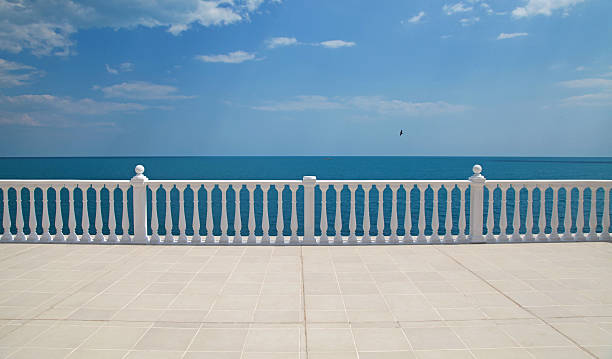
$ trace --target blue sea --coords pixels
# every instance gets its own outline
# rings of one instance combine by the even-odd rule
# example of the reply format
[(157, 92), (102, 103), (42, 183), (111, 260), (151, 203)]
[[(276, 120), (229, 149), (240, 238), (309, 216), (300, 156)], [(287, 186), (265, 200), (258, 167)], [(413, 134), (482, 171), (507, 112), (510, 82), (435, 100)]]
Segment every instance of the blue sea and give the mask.
[[(472, 175), (472, 166), (479, 163), (483, 168), (483, 175), (490, 180), (515, 179), (612, 179), (612, 157), (362, 157), (246, 157), (124, 157), (0, 158), (0, 179), (53, 179), (126, 180), (134, 176), (134, 168), (138, 163), (146, 166), (145, 174), (150, 180), (229, 179), (254, 179), (297, 180), (306, 175), (313, 175), (320, 179), (427, 180), (464, 180)], [(348, 235), (349, 205), (350, 192), (345, 188), (341, 193), (342, 235)], [(220, 234), (221, 193), (218, 189), (212, 192), (213, 205), (214, 235)], [(244, 188), (240, 192), (243, 236), (248, 234), (248, 192)], [(376, 233), (378, 191), (374, 189), (370, 196), (371, 235)], [(276, 206), (276, 190), (271, 190), (268, 194), (271, 225), (270, 234), (275, 236)], [(193, 194), (189, 189), (185, 195), (185, 207), (188, 226), (187, 233), (192, 234)], [(329, 235), (333, 235), (333, 220), (335, 216), (335, 192), (327, 192)], [(356, 196), (357, 234), (362, 235), (363, 191), (358, 189)], [(261, 235), (262, 191), (256, 190), (255, 197), (256, 234)], [(178, 234), (178, 194), (175, 189), (171, 194), (172, 202), (173, 233)], [(460, 203), (458, 190), (450, 194), (453, 199), (453, 234), (458, 232), (457, 226)], [(391, 190), (383, 191), (385, 219), (385, 234), (390, 233), (389, 222)], [(91, 189), (87, 192), (91, 234), (95, 221), (95, 195)], [(200, 233), (205, 236), (206, 194), (201, 188), (199, 209), (202, 226)], [(108, 190), (101, 194), (104, 233), (108, 233)], [(425, 192), (427, 232), (431, 233), (432, 194), (430, 190)], [(229, 235), (233, 234), (234, 194), (231, 189), (228, 193), (228, 205)], [(303, 193), (301, 189), (297, 191), (299, 234), (303, 234)], [(316, 235), (321, 234), (318, 225), (321, 213), (321, 191), (315, 191), (315, 211)], [(291, 202), (286, 200), (283, 205), (285, 234), (289, 236)], [(77, 233), (81, 233), (81, 193), (75, 192)], [(158, 191), (158, 213), (160, 228), (164, 222), (164, 191)], [(62, 193), (62, 209), (65, 225), (62, 232), (68, 233), (67, 222), (68, 215), (67, 193), (64, 189)], [(401, 188), (398, 192), (398, 214), (402, 219), (405, 212), (405, 193)], [(38, 189), (35, 194), (37, 218), (42, 214), (42, 193)], [(513, 194), (508, 192), (508, 222), (511, 226), (514, 199)], [(526, 214), (526, 194), (522, 190), (520, 210), (523, 226)], [(14, 224), (15, 212), (15, 191), (9, 191), (9, 205)], [(28, 224), (29, 194), (24, 190), (24, 221)], [(115, 198), (117, 216), (121, 217), (121, 195), (117, 190)], [(598, 191), (597, 212), (601, 215), (603, 208), (603, 191)], [(565, 194), (559, 196), (561, 223), (563, 223)], [(413, 207), (413, 235), (418, 221), (418, 207)], [(55, 211), (54, 195), (49, 194), (52, 224)], [(499, 193), (495, 193), (494, 210), (497, 219), (499, 210)], [(440, 201), (440, 221), (444, 224), (445, 214), (444, 202)], [(585, 209), (587, 214), (590, 207), (590, 191), (585, 196)], [(411, 192), (413, 205), (417, 205), (418, 191)], [(536, 205), (534, 223), (538, 224), (539, 201)], [(553, 207), (547, 202), (545, 209), (549, 217)], [(284, 198), (290, 198), (291, 192), (285, 188)], [(399, 220), (400, 233), (403, 231), (403, 220)], [(152, 211), (149, 191), (149, 219)], [(469, 224), (469, 200), (467, 204), (467, 220)], [(500, 230), (496, 219), (494, 232)], [(575, 202), (572, 217), (577, 215)], [(547, 193), (546, 198), (549, 203), (552, 194)], [(131, 190), (128, 195), (131, 209)], [(43, 233), (39, 224), (37, 232)], [(2, 192), (2, 202), (6, 198)], [(588, 217), (584, 220), (588, 226)]]

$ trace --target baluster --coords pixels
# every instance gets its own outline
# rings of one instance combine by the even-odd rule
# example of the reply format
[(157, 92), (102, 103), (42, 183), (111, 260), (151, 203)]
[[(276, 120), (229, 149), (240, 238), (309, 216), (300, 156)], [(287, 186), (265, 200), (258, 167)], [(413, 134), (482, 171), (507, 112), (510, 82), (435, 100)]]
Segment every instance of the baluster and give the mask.
[(584, 234), (584, 187), (580, 186), (578, 189), (578, 207), (576, 221), (576, 231), (575, 240), (585, 240), (586, 238)]
[(335, 229), (334, 244), (342, 244), (343, 242), (341, 231), (342, 226), (341, 215), (341, 192), (343, 188), (343, 185), (338, 184), (333, 186), (336, 193), (336, 208), (334, 226)]
[(91, 242), (91, 237), (89, 231), (89, 226), (90, 226), (88, 210), (87, 205), (87, 191), (89, 187), (85, 188), (82, 188), (82, 204), (83, 202), (82, 211), (82, 218), (81, 225), (83, 232), (81, 237), (80, 242)]
[(13, 236), (10, 229), (11, 225), (9, 210), (8, 195), (9, 189), (10, 187), (6, 186), (2, 187), (3, 197), (3, 229), (4, 231), (1, 240), (6, 242), (13, 241)]
[(533, 212), (534, 200), (533, 195), (534, 187), (530, 186), (526, 186), (527, 192), (527, 203), (526, 226), (526, 231), (524, 241), (534, 241), (533, 230)]
[[(546, 241), (547, 237), (545, 231), (546, 226), (545, 203), (545, 195), (546, 187), (543, 185), (538, 187), (540, 194), (540, 205), (538, 223), (538, 234), (535, 238), (539, 241)], [(535, 202), (535, 197), (534, 200)]]
[(610, 205), (609, 200), (609, 188), (604, 187), (604, 204), (602, 220), (602, 232), (599, 240), (610, 240), (610, 216), (609, 209)]
[(165, 192), (165, 200), (166, 204), (165, 209), (165, 234), (164, 243), (174, 243), (174, 238), (172, 232), (172, 225), (171, 202), (171, 197), (172, 185), (168, 184), (166, 188), (164, 188)]
[(443, 239), (443, 243), (453, 243), (452, 228), (453, 223), (452, 220), (452, 188), (450, 188), (450, 185), (444, 185), (446, 193), (446, 197), (445, 222), (444, 227), (445, 233)]
[(297, 193), (298, 185), (293, 184), (289, 186), (292, 193), (291, 201), (292, 205), (291, 220), (290, 227), (291, 225), (291, 232), (290, 243), (294, 244), (298, 244), (298, 239), (297, 232), (298, 228), (297, 211)]
[(182, 244), (187, 243), (186, 228), (186, 220), (184, 202), (184, 193), (186, 189), (186, 185), (181, 184), (176, 186), (179, 194), (179, 203), (178, 224), (179, 234), (178, 243)]
[(494, 226), (493, 210), (494, 200), (494, 191), (495, 187), (491, 185), (492, 186), (485, 186), (488, 191), (488, 201), (487, 220), (486, 224), (487, 230), (487, 234), (485, 238), (487, 242), (491, 243), (495, 243), (495, 236), (493, 232)]
[(69, 234), (67, 240), (69, 242), (77, 242), (78, 239), (76, 233), (76, 218), (75, 214), (76, 210), (75, 207), (74, 196), (75, 186), (67, 186), (68, 193), (69, 207), (69, 219), (68, 223), (69, 229)]
[(514, 200), (513, 221), (513, 233), (511, 237), (511, 242), (518, 242), (522, 241), (520, 233), (520, 189), (518, 185), (512, 185), (514, 190), (515, 196)]
[(320, 221), (321, 235), (319, 241), (320, 244), (328, 244), (329, 242), (327, 234), (328, 225), (327, 218), (327, 205), (326, 201), (328, 185), (326, 184), (321, 184), (319, 185), (321, 192), (321, 196), (322, 200)]
[[(403, 240), (403, 243), (413, 243), (413, 239), (411, 233), (412, 222), (411, 209), (411, 193), (413, 186), (409, 187), (406, 183), (404, 187), (406, 194), (406, 205), (404, 221), (404, 228), (405, 232)], [(449, 193), (449, 202), (450, 200), (450, 191)], [(450, 228), (449, 231), (450, 233)]]
[(222, 184), (218, 186), (221, 190), (222, 196), (222, 201), (221, 228), (221, 235), (219, 243), (226, 244), (229, 242), (227, 233), (228, 229), (227, 206), (227, 191), (229, 186), (226, 184)]
[(465, 214), (466, 206), (467, 187), (468, 186), (464, 185), (459, 186), (460, 196), (460, 203), (459, 226), (459, 231), (458, 235), (456, 239), (457, 243), (462, 243), (466, 242), (467, 238), (465, 233), (466, 227), (466, 212)]
[(49, 208), (48, 203), (48, 193), (49, 187), (43, 187), (42, 190), (42, 234), (40, 238), (40, 242), (50, 242), (52, 239), (50, 232)]
[(425, 235), (426, 222), (425, 215), (425, 192), (427, 188), (427, 185), (418, 184), (417, 187), (419, 191), (419, 199), (418, 232), (417, 243), (427, 243), (427, 239)]
[(102, 228), (103, 224), (101, 210), (101, 192), (102, 186), (94, 186), (95, 194), (96, 195), (95, 200), (96, 204), (95, 221), (95, 225), (96, 233), (94, 239), (95, 242), (100, 242), (104, 241), (104, 237), (102, 232)]
[(29, 204), (29, 226), (30, 232), (27, 238), (27, 241), (39, 241), (39, 237), (36, 231), (37, 227), (37, 224), (35, 210), (35, 191), (36, 187), (28, 187), (30, 203)]
[(283, 232), (284, 228), (283, 207), (283, 192), (285, 185), (277, 184), (275, 185), (277, 192), (277, 218), (276, 223), (277, 235), (275, 240), (275, 244), (284, 244), (284, 236)]
[(362, 227), (364, 232), (360, 243), (367, 244), (371, 243), (370, 231), (371, 225), (370, 220), (369, 195), (372, 185), (361, 185), (364, 192), (364, 214)]
[[(114, 202), (114, 197), (116, 186), (108, 189), (109, 195), (109, 210), (108, 223), (109, 231), (108, 242), (117, 242), (118, 238), (116, 232), (116, 220)], [(153, 218), (155, 219), (155, 223), (157, 223), (156, 209), (155, 204), (155, 194), (153, 194), (153, 206), (152, 210), (153, 214)], [(153, 235), (156, 235), (155, 230)]]
[(431, 223), (432, 230), (432, 234), (429, 239), (429, 243), (440, 243), (439, 230), (439, 216), (438, 211), (439, 193), (440, 185), (432, 185), (432, 201), (433, 207)]
[(565, 190), (566, 190), (565, 205), (564, 228), (564, 232), (561, 239), (565, 241), (569, 241), (573, 239), (571, 231), (572, 224), (571, 211), (571, 196), (572, 188), (568, 186)]
[(249, 218), (248, 223), (249, 235), (246, 243), (252, 244), (256, 244), (256, 239), (255, 230), (256, 226), (254, 210), (254, 194), (256, 187), (255, 183), (247, 185), (247, 189), (249, 193)]
[(61, 207), (61, 187), (57, 188), (54, 188), (55, 190), (56, 197), (55, 201), (56, 211), (54, 225), (56, 232), (53, 239), (54, 242), (64, 242), (65, 238), (63, 232), (63, 221)]
[(384, 201), (384, 191), (387, 185), (383, 184), (374, 185), (378, 191), (378, 198), (377, 221), (377, 226), (376, 224), (377, 230), (376, 243), (385, 243), (384, 230), (384, 212), (383, 214), (384, 209), (383, 205)]
[(390, 186), (392, 193), (392, 206), (391, 211), (390, 226), (391, 232), (389, 240), (390, 243), (396, 244), (400, 241), (397, 235), (398, 224), (397, 215), (397, 191), (399, 188), (399, 184), (395, 185)]
[(122, 236), (120, 241), (123, 243), (127, 243), (132, 242), (129, 233), (129, 226), (128, 203), (128, 195), (129, 185), (121, 187), (122, 193)]
[(508, 187), (504, 186), (500, 186), (501, 194), (501, 200), (500, 225), (500, 233), (498, 237), (498, 242), (508, 242), (507, 229), (507, 197), (506, 199)]
[(150, 243), (155, 244), (160, 243), (161, 239), (159, 235), (159, 221), (158, 217), (157, 196), (157, 191), (159, 190), (159, 186), (155, 187), (151, 187), (152, 196), (151, 197), (152, 202), (151, 207), (151, 227), (152, 233), (150, 239)]
[(261, 244), (269, 244), (270, 242), (269, 230), (270, 226), (268, 210), (268, 193), (270, 186), (269, 184), (261, 184), (260, 186), (262, 190), (263, 207), (262, 222), (262, 235)]
[(349, 227), (349, 231), (350, 231), (349, 235), (348, 242), (352, 244), (356, 243), (356, 237), (355, 233), (356, 229), (355, 198), (355, 193), (357, 186), (356, 184), (350, 184), (348, 186), (350, 193), (350, 206)]
[(14, 239), (16, 241), (25, 241), (26, 237), (24, 231), (24, 223), (22, 207), (22, 203), (21, 196), (22, 188), (16, 188), (16, 223), (17, 233)]
[(233, 244), (242, 244), (241, 228), (242, 226), (240, 208), (240, 192), (243, 185), (237, 185), (231, 184), (235, 194), (235, 209), (234, 224), (234, 228), (235, 234), (233, 240)]
[(589, 233), (587, 239), (590, 240), (598, 240), (597, 230), (596, 232), (597, 223), (596, 202), (596, 197), (597, 187), (593, 186), (591, 189), (591, 204), (589, 214)]
[(193, 235), (190, 243), (201, 243), (200, 228), (199, 202), (199, 190), (202, 185), (189, 185), (192, 189), (193, 193), (193, 216), (192, 221)]
[(555, 241), (560, 239), (558, 232), (559, 221), (558, 212), (558, 206), (559, 204), (558, 199), (558, 195), (561, 187), (552, 186), (552, 209), (550, 225), (551, 227), (551, 233), (548, 238), (552, 241)]
[(206, 223), (206, 229), (207, 233), (205, 242), (208, 244), (214, 244), (215, 240), (213, 234), (214, 226), (212, 214), (212, 192), (215, 186), (214, 184), (204, 184), (207, 195), (207, 200)]

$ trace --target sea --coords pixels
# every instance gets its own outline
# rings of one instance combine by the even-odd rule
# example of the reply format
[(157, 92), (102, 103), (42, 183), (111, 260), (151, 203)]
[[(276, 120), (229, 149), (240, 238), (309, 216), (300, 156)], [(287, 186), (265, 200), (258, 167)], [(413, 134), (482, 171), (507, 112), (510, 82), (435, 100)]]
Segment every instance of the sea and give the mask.
[[(0, 157), (0, 179), (45, 179), (126, 180), (134, 176), (134, 167), (139, 164), (145, 166), (145, 175), (152, 180), (298, 180), (307, 175), (329, 180), (464, 180), (471, 176), (473, 164), (481, 164), (483, 176), (490, 180), (563, 179), (612, 179), (612, 157), (441, 157), (363, 156), (319, 156), (219, 157), (186, 157)], [(348, 235), (350, 192), (345, 188), (341, 193), (342, 235)], [(248, 235), (248, 192), (244, 188), (239, 191), (241, 205), (242, 235)], [(212, 192), (213, 206), (214, 235), (220, 234), (220, 218), (221, 214), (220, 189)], [(331, 189), (327, 194), (328, 235), (334, 235), (335, 193)], [(191, 225), (193, 217), (193, 192), (189, 190), (184, 194), (188, 236), (194, 233)], [(357, 189), (356, 197), (357, 235), (363, 234), (363, 189)], [(458, 233), (460, 194), (456, 189), (451, 194), (452, 202), (453, 234)], [(269, 234), (276, 235), (276, 189), (269, 191), (269, 216), (272, 223)], [(376, 235), (378, 189), (370, 193), (371, 234)], [(391, 192), (388, 188), (383, 191), (385, 220), (384, 233), (390, 233)], [(91, 188), (87, 193), (90, 233), (94, 233), (95, 219), (95, 194)], [(262, 193), (258, 188), (255, 194), (256, 235), (261, 235)], [(158, 190), (158, 213), (161, 235), (165, 234), (164, 191)], [(173, 233), (178, 235), (178, 192), (174, 189), (171, 193), (172, 205)], [(201, 225), (200, 234), (205, 235), (206, 193), (201, 187), (199, 210)], [(235, 194), (231, 189), (227, 196), (228, 206), (229, 235), (233, 235), (234, 205)], [(303, 192), (301, 188), (297, 193), (298, 234), (303, 235)], [(431, 234), (432, 190), (425, 192), (426, 201), (425, 212), (427, 224), (426, 234)], [(291, 201), (285, 200), (283, 204), (284, 234), (290, 235)], [(401, 188), (398, 192), (399, 229), (402, 233), (406, 194)], [(316, 234), (320, 236), (321, 193), (318, 189), (315, 193), (315, 212)], [(108, 234), (108, 191), (102, 191), (103, 232)], [(413, 189), (412, 228), (412, 235), (417, 234), (415, 228), (418, 222), (418, 191)], [(68, 212), (67, 191), (62, 190), (63, 233), (67, 233)], [(8, 191), (8, 198), (12, 225), (11, 231), (15, 233), (15, 191)], [(495, 234), (499, 232), (500, 194), (497, 190), (494, 195)], [(521, 227), (519, 231), (523, 233), (527, 208), (525, 191), (520, 192)], [(75, 192), (77, 233), (82, 233), (80, 226), (82, 193)], [(508, 222), (511, 230), (515, 194), (508, 192)], [(29, 192), (22, 191), (25, 224), (29, 222)], [(42, 193), (39, 188), (35, 194), (36, 215), (40, 219), (42, 211)], [(603, 210), (603, 189), (597, 192), (597, 212), (600, 219)], [(546, 191), (545, 214), (550, 218), (552, 192)], [(50, 220), (54, 223), (55, 209), (54, 196), (49, 192)], [(565, 193), (559, 196), (560, 223), (563, 224)], [(577, 215), (577, 192), (570, 196), (573, 204), (572, 215), (574, 222)], [(440, 221), (444, 224), (445, 214), (444, 201), (439, 202)], [(534, 222), (537, 228), (540, 202), (534, 203)], [(585, 194), (585, 212), (589, 214), (591, 193)], [(122, 193), (114, 191), (115, 205), (120, 206)], [(121, 220), (121, 207), (115, 207), (117, 221)], [(469, 226), (469, 201), (462, 201), (466, 206), (467, 221)], [(151, 219), (151, 191), (149, 191), (148, 215)], [(290, 198), (291, 192), (285, 187), (283, 194), (285, 199)], [(131, 190), (127, 199), (131, 210)], [(550, 233), (550, 219), (548, 219), (546, 231)], [(3, 190), (1, 199), (2, 205), (6, 197)], [(36, 232), (43, 233), (40, 223)], [(485, 193), (485, 214), (488, 197)], [(588, 226), (588, 215), (584, 221)]]

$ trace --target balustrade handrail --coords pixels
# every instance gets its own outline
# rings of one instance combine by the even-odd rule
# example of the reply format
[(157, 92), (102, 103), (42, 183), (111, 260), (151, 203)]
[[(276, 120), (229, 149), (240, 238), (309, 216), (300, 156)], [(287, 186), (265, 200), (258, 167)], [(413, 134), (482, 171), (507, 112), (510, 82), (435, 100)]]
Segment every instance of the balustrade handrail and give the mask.
[(478, 164), (473, 167), (474, 174), (467, 180), (328, 180), (306, 175), (302, 180), (151, 180), (144, 176), (144, 167), (139, 165), (133, 178), (129, 180), (1, 180), (3, 242), (140, 243), (242, 244), (245, 235), (247, 244), (300, 244), (439, 243), (610, 240), (610, 192), (612, 180), (487, 180), (481, 173), (482, 169)]

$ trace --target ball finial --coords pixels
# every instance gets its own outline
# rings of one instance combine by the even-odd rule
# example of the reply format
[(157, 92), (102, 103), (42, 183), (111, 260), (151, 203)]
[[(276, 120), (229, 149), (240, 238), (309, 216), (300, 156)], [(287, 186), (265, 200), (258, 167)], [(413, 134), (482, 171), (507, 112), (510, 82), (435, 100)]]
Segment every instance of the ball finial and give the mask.
[(482, 168), (479, 164), (475, 164), (473, 167), (473, 173), (478, 175), (479, 174), (481, 173), (482, 169)]
[(135, 168), (135, 173), (138, 174), (143, 174), (145, 170), (144, 166), (142, 165), (137, 165)]

